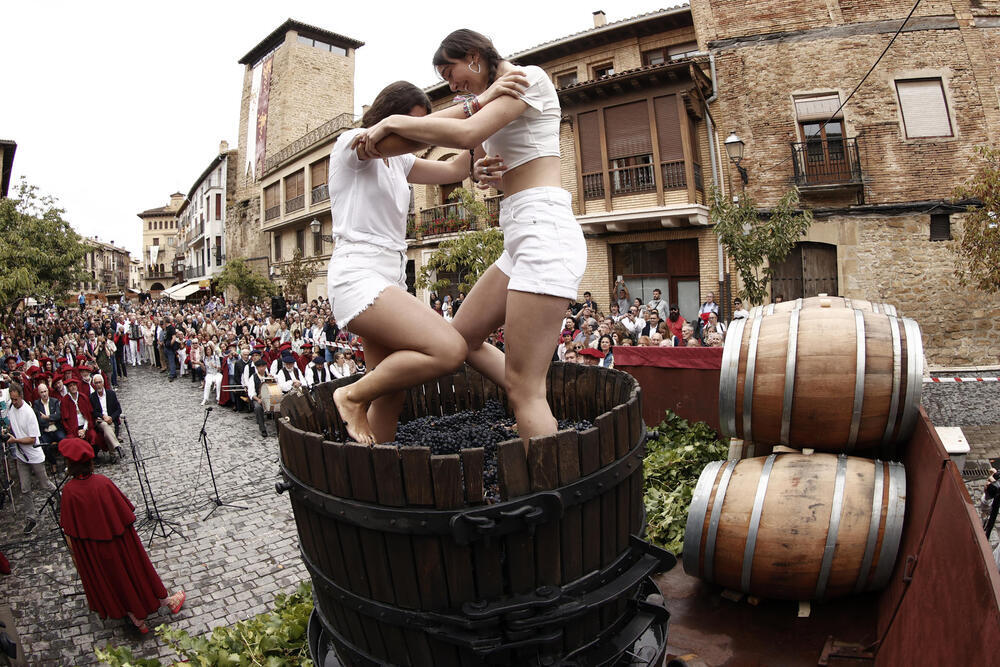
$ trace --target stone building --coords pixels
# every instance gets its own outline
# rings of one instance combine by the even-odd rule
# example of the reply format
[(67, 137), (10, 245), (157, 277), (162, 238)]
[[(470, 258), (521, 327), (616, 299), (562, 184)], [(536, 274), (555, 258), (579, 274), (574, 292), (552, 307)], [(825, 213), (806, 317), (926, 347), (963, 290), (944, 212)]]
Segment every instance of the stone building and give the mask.
[[(562, 184), (572, 195), (574, 211), (585, 232), (589, 263), (580, 291), (590, 290), (598, 304), (607, 308), (617, 277), (621, 275), (632, 296), (648, 301), (654, 289), (661, 289), (665, 299), (680, 304), (684, 316), (693, 316), (707, 293), (720, 291), (720, 248), (709, 224), (706, 191), (717, 178), (718, 153), (712, 144), (706, 105), (712, 93), (711, 81), (698, 64), (696, 34), (690, 10), (686, 6), (653, 12), (609, 23), (603, 12), (594, 12), (594, 28), (545, 43), (509, 56), (515, 64), (540, 66), (553, 78), (562, 106), (561, 140)], [(410, 249), (418, 269), (439, 241), (453, 232), (433, 221), (454, 219), (454, 205), (446, 199), (453, 187), (419, 187), (415, 188), (416, 225), (421, 239)], [(451, 105), (453, 94), (444, 82), (427, 90), (436, 107)], [(444, 159), (457, 151), (435, 148), (430, 157)], [(496, 212), (496, 199), (488, 197), (492, 210)]]
[(80, 240), (87, 249), (84, 259), (84, 269), (89, 275), (89, 279), (79, 284), (78, 289), (88, 296), (115, 300), (127, 293), (131, 268), (131, 259), (129, 251), (111, 241), (104, 242), (95, 237), (84, 237)]
[(183, 280), (183, 252), (179, 246), (178, 212), (185, 200), (184, 193), (173, 193), (167, 206), (150, 209), (137, 214), (141, 221), (142, 237), (142, 253), (141, 290), (158, 293)]
[(222, 140), (217, 154), (194, 182), (177, 212), (179, 235), (177, 249), (184, 257), (183, 282), (179, 290), (186, 292), (185, 297), (198, 289), (208, 289), (208, 281), (224, 266), (226, 254), (225, 223), (227, 212), (232, 206), (233, 193), (236, 180), (237, 151), (229, 149), (229, 143)]
[[(243, 258), (260, 272), (280, 278), (282, 263), (290, 259), (291, 239), (305, 235), (304, 227), (326, 207), (326, 225), (329, 229), (329, 206), (325, 199), (312, 199), (319, 184), (311, 165), (321, 158), (317, 145), (331, 138), (332, 133), (354, 121), (354, 52), (363, 42), (290, 19), (277, 28), (238, 61), (245, 69), (241, 108), (238, 150), (233, 173), (233, 205), (226, 214), (225, 246), (228, 258)], [(318, 275), (309, 289), (310, 296), (325, 292), (325, 278)], [(330, 248), (320, 249), (328, 256)]]
[[(748, 172), (747, 190), (765, 210), (790, 188), (797, 186), (803, 206), (811, 208), (817, 218), (804, 239), (777, 271), (771, 293), (788, 299), (824, 292), (891, 303), (921, 325), (928, 361), (938, 365), (996, 364), (1000, 349), (1000, 298), (959, 287), (953, 274), (955, 234), (962, 228), (962, 209), (948, 203), (953, 189), (975, 171), (975, 147), (1000, 140), (1000, 75), (995, 54), (1000, 43), (1000, 3), (995, 0), (924, 1), (866, 81), (848, 101), (851, 93), (879, 57), (914, 4), (911, 0), (760, 0), (751, 6), (724, 0), (692, 0), (692, 11), (701, 49), (709, 51), (714, 62), (719, 96), (711, 111), (726, 133), (733, 132), (745, 143), (742, 165)], [(731, 164), (726, 160), (727, 178), (740, 182)]]

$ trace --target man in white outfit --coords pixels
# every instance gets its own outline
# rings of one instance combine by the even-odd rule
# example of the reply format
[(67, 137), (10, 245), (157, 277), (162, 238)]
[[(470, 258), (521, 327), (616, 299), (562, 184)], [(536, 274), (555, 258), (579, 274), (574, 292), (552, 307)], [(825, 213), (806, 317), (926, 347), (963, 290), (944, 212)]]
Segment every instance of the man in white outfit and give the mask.
[(33, 475), (41, 489), (53, 491), (57, 488), (47, 477), (44, 466), (45, 456), (41, 446), (39, 425), (33, 409), (24, 401), (21, 388), (14, 383), (9, 390), (11, 405), (7, 412), (11, 427), (11, 432), (6, 441), (8, 445), (13, 445), (21, 488), (21, 507), (27, 521), (23, 532), (29, 535), (38, 523), (38, 513), (31, 494)]

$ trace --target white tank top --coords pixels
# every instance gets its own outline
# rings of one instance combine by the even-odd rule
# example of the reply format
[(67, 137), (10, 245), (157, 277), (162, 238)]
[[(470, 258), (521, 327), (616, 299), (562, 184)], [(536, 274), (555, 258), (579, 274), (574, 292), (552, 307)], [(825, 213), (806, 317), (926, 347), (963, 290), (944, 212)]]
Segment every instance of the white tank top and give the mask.
[(416, 159), (411, 153), (386, 159), (360, 160), (349, 145), (361, 129), (354, 129), (341, 134), (333, 146), (330, 159), (329, 187), (332, 221), (332, 235), (336, 240), (367, 243), (401, 252), (406, 250), (405, 231), (410, 198), (407, 176)]
[(520, 97), (529, 106), (523, 113), (484, 141), (483, 146), (488, 155), (502, 157), (507, 169), (512, 169), (539, 157), (548, 156), (560, 157), (559, 142), (559, 126), (561, 111), (555, 88), (545, 71), (536, 66), (519, 67), (525, 74), (530, 85)]

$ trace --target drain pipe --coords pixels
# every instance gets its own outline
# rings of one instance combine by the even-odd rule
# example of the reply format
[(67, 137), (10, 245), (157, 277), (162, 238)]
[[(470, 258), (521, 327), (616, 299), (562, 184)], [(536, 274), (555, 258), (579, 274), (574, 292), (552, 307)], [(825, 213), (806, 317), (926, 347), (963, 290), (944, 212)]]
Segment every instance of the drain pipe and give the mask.
[[(716, 187), (723, 191), (724, 187), (720, 174), (720, 166), (721, 156), (717, 156), (718, 145), (712, 116), (707, 107), (718, 98), (718, 86), (714, 53), (699, 52), (693, 56), (708, 56), (710, 65), (710, 76), (712, 84), (712, 95), (705, 100), (707, 128), (710, 143), (709, 151), (713, 180)], [(724, 265), (724, 254), (721, 242), (717, 240), (719, 299), (723, 301), (721, 308), (723, 316), (731, 301), (723, 292), (726, 285)]]

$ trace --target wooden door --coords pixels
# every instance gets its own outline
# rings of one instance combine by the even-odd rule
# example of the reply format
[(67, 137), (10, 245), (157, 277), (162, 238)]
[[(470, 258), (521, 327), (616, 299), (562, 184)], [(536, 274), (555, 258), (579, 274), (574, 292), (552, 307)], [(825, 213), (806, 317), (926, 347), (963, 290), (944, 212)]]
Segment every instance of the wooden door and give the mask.
[(773, 265), (774, 272), (771, 284), (771, 300), (780, 295), (785, 301), (814, 296), (823, 293), (833, 296), (838, 295), (837, 249), (835, 245), (812, 242), (799, 242), (792, 250), (783, 262)]
[(771, 286), (771, 300), (774, 301), (776, 297), (781, 296), (785, 301), (797, 299), (802, 296), (802, 255), (801, 244), (796, 244), (783, 261), (772, 265), (773, 271)]

